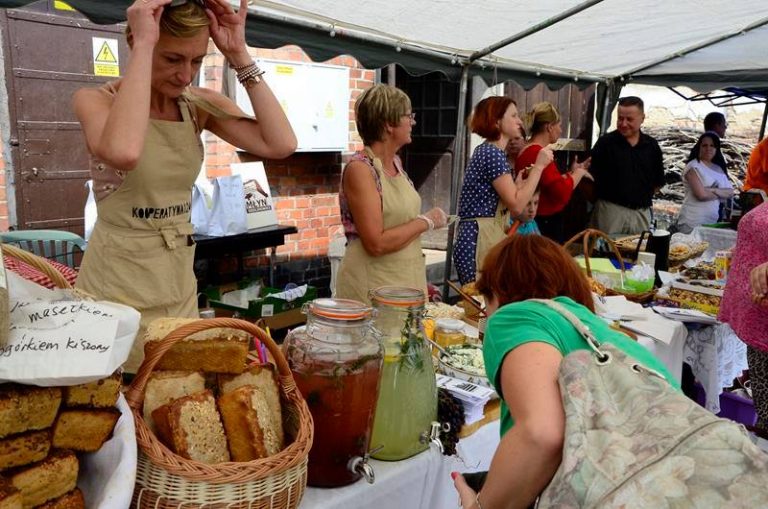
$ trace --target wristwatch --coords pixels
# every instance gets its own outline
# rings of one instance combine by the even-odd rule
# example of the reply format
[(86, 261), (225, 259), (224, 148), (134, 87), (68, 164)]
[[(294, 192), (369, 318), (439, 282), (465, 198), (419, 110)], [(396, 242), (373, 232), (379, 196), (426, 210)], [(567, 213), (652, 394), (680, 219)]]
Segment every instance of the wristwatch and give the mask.
[(243, 88), (249, 89), (254, 86), (258, 85), (262, 80), (259, 74), (254, 76), (251, 76), (241, 81), (241, 84), (245, 87)]

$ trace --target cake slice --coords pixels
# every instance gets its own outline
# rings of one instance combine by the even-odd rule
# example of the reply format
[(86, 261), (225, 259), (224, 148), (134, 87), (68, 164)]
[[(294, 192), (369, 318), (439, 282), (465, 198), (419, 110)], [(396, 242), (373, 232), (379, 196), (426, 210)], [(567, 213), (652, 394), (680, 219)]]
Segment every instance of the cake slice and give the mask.
[(154, 410), (152, 414), (155, 424), (158, 438), (177, 454), (185, 458), (211, 464), (229, 461), (230, 457), (224, 430), (214, 397), (210, 389), (199, 393), (183, 397), (173, 401)]
[(100, 449), (104, 442), (109, 439), (121, 414), (119, 410), (111, 408), (109, 409), (65, 409), (61, 411), (54, 426), (53, 437), (53, 447), (63, 449), (70, 449), (82, 452), (94, 452)]
[(46, 458), (51, 448), (51, 435), (50, 430), (42, 430), (40, 431), (32, 431), (20, 434), (10, 436), (0, 440), (0, 470), (4, 470), (9, 468), (26, 465)]
[(75, 489), (77, 481), (79, 463), (73, 451), (59, 450), (54, 450), (45, 460), (9, 471), (7, 474), (14, 487), (21, 491), (24, 509), (32, 508), (59, 497)]
[(81, 406), (99, 408), (111, 408), (116, 406), (122, 381), (122, 373), (116, 372), (112, 376), (88, 383), (67, 387), (64, 388), (64, 405), (68, 407), (76, 407)]
[(284, 441), (282, 410), (279, 385), (276, 367), (270, 363), (250, 366), (244, 373), (235, 376), (227, 375), (219, 375), (219, 394), (223, 395), (243, 386), (249, 385), (257, 388), (266, 406), (266, 413), (269, 417), (269, 427), (276, 432), (276, 441), (282, 450)]
[[(217, 328), (198, 332), (175, 344), (166, 352), (154, 369), (163, 370), (202, 371), (212, 373), (222, 373), (237, 374), (242, 373), (245, 368), (250, 340), (250, 336), (247, 332), (236, 329), (226, 328)], [(181, 326), (196, 321), (195, 319), (173, 318), (159, 318), (149, 324), (145, 337), (145, 355), (149, 353), (156, 343)]]
[(7, 479), (0, 477), (0, 509), (22, 509), (23, 505), (21, 492), (13, 486), (11, 482)]
[(202, 374), (198, 372), (180, 371), (156, 371), (151, 374), (146, 386), (143, 407), (143, 415), (146, 423), (151, 431), (156, 432), (152, 412), (157, 408), (167, 404), (176, 399), (193, 394), (205, 391), (205, 380)]
[(0, 438), (32, 430), (39, 430), (51, 427), (61, 402), (62, 397), (61, 388), (46, 388), (9, 383), (0, 385)]
[(284, 440), (281, 416), (275, 414), (274, 408), (270, 408), (262, 388), (257, 386), (245, 385), (224, 394), (218, 400), (220, 410), (225, 429), (231, 455), (234, 461), (249, 461), (274, 455), (282, 450)]
[(48, 501), (42, 505), (36, 507), (35, 509), (85, 509), (85, 503), (83, 495), (79, 488), (75, 488), (75, 489), (53, 500)]

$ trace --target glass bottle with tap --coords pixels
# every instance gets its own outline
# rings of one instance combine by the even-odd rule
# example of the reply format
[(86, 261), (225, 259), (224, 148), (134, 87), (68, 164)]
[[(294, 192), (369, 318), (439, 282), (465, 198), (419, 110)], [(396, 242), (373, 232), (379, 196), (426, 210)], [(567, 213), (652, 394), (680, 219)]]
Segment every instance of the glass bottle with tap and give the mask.
[(424, 310), (425, 295), (422, 290), (404, 287), (381, 287), (371, 291), (371, 300), (375, 309), (374, 326), (381, 338), (384, 348), (384, 362), (371, 446), (374, 450), (373, 457), (382, 460), (400, 460), (414, 455), (428, 448), (430, 443), (430, 430), (437, 417), (437, 388), (430, 347), (426, 341), (422, 321)]
[(382, 347), (371, 326), (371, 308), (357, 301), (342, 299), (317, 299), (306, 305), (307, 325), (293, 330), (286, 339), (283, 348), (297, 385), (308, 404), (314, 423), (314, 439), (308, 462), (308, 485), (323, 487), (334, 487), (349, 484), (363, 477), (372, 484), (374, 478), (373, 469), (367, 461), (375, 408), (379, 389), (383, 354)]

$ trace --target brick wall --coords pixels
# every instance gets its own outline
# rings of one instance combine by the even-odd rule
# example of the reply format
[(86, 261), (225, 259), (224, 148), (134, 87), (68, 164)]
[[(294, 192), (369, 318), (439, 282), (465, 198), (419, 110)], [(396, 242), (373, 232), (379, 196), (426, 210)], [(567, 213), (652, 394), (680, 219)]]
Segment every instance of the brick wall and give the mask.
[[(318, 286), (322, 294), (326, 294), (330, 276), (330, 265), (327, 259), (328, 245), (333, 235), (341, 233), (338, 199), (338, 188), (344, 153), (298, 153), (284, 160), (267, 160), (265, 165), (280, 224), (296, 226), (299, 233), (286, 237), (286, 244), (277, 248), (275, 272), (276, 284), (283, 285), (288, 282), (300, 283), (305, 282)], [(354, 58), (342, 55), (325, 63), (350, 67), (350, 122), (348, 152), (360, 150), (362, 145), (354, 124), (354, 102), (361, 92), (374, 84), (375, 71), (362, 68)], [(234, 147), (208, 133), (206, 140), (206, 170), (208, 177), (228, 175), (230, 164), (240, 161)], [(222, 90), (224, 60), (211, 43), (205, 63), (205, 86), (214, 90)], [(301, 62), (311, 61), (299, 47), (289, 46), (276, 50), (252, 49), (250, 53), (259, 58)], [(253, 252), (245, 261), (245, 267), (252, 277), (266, 277), (269, 260), (268, 252)], [(233, 267), (232, 260), (223, 260), (220, 269), (228, 273)]]

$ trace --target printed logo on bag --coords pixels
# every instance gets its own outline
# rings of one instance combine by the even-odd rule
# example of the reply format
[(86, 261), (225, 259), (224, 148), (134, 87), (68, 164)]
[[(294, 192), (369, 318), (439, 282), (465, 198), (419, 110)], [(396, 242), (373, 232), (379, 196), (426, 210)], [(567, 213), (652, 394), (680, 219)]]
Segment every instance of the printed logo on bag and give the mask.
[(191, 202), (184, 202), (180, 204), (163, 207), (132, 207), (132, 217), (140, 219), (164, 219), (181, 215), (188, 214), (191, 209)]
[(256, 179), (250, 179), (243, 184), (246, 203), (246, 210), (248, 214), (253, 213), (267, 211), (271, 210), (272, 206), (269, 198), (269, 194), (262, 187)]

